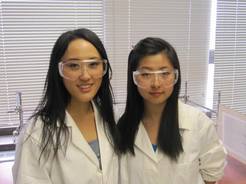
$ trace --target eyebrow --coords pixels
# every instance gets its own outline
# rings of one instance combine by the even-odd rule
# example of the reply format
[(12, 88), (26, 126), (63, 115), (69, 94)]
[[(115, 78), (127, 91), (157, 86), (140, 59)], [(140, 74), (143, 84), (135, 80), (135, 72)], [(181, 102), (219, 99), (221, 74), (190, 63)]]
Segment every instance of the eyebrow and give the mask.
[(96, 57), (91, 57), (86, 59), (72, 58), (70, 58), (64, 61), (79, 61), (83, 60), (81, 61), (86, 60), (100, 59), (100, 58), (95, 56)]
[[(157, 69), (153, 69), (149, 67), (145, 66), (137, 69), (140, 70), (149, 70), (152, 71)], [(162, 67), (156, 70), (170, 69), (169, 68), (165, 66), (163, 67)]]

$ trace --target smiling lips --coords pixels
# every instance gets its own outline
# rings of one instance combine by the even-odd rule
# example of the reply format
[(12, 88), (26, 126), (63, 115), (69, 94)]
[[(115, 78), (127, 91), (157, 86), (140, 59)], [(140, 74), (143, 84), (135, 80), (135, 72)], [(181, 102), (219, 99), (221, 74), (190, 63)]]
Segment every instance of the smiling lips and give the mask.
[(83, 85), (78, 85), (79, 90), (84, 93), (86, 92), (90, 92), (91, 88), (93, 84), (81, 84)]

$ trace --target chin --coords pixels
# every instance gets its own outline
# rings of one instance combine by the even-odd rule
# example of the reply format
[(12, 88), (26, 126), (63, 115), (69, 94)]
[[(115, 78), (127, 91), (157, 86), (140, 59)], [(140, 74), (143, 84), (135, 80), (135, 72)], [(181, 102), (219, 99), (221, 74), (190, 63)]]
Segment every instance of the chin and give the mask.
[(81, 102), (90, 102), (92, 100), (94, 100), (92, 99), (96, 96), (95, 95), (94, 93), (90, 93), (88, 94), (81, 94), (76, 98)]
[(150, 99), (146, 99), (147, 102), (154, 105), (158, 105), (165, 104), (166, 101), (164, 100), (156, 100)]
[(163, 105), (167, 102), (160, 101), (162, 102), (151, 102), (152, 104), (157, 105)]

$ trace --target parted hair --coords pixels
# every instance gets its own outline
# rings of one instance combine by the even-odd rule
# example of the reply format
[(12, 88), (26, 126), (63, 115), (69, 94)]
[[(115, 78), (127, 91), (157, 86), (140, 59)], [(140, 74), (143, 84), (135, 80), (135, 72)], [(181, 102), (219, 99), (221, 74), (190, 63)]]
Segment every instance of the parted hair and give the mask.
[(119, 120), (118, 125), (122, 139), (120, 145), (120, 152), (124, 154), (124, 153), (129, 152), (135, 155), (134, 148), (134, 143), (139, 126), (141, 119), (142, 121), (144, 110), (144, 104), (143, 97), (139, 93), (136, 86), (133, 81), (133, 72), (136, 71), (138, 66), (140, 62), (144, 57), (153, 55), (163, 53), (167, 56), (172, 66), (177, 69), (179, 73), (178, 80), (171, 95), (167, 100), (165, 107), (162, 113), (160, 125), (158, 135), (158, 148), (172, 160), (177, 160), (181, 152), (183, 152), (182, 142), (182, 138), (179, 131), (178, 106), (178, 98), (180, 90), (181, 83), (180, 66), (178, 57), (174, 48), (166, 41), (160, 38), (154, 37), (147, 37), (147, 38), (140, 40), (133, 48), (130, 52), (128, 59), (128, 67), (127, 90), (127, 97), (125, 110), (123, 114)]

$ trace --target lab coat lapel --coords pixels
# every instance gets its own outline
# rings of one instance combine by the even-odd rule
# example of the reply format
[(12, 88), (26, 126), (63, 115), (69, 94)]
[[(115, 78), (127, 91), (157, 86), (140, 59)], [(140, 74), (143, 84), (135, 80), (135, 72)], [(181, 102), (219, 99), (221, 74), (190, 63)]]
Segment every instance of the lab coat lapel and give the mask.
[(154, 161), (157, 162), (157, 156), (155, 152), (153, 151), (152, 146), (152, 145), (149, 138), (147, 133), (143, 125), (142, 126), (142, 122), (140, 122), (139, 127), (136, 138), (135, 143), (135, 144), (140, 150), (141, 151)]
[(110, 145), (109, 141), (105, 133), (106, 133), (106, 131), (104, 127), (103, 120), (98, 111), (94, 103), (93, 102), (93, 106), (95, 117), (97, 132), (97, 133), (99, 144), (101, 159), (102, 169), (103, 171), (107, 171), (111, 164), (108, 163), (110, 163), (110, 159), (112, 159), (113, 155), (112, 156), (113, 152), (112, 149), (110, 149), (112, 145)]
[(68, 112), (66, 112), (67, 116), (67, 125), (70, 126), (71, 136), (71, 140), (74, 145), (75, 146), (85, 154), (91, 162), (99, 167), (98, 159), (86, 140), (85, 139), (74, 121)]

